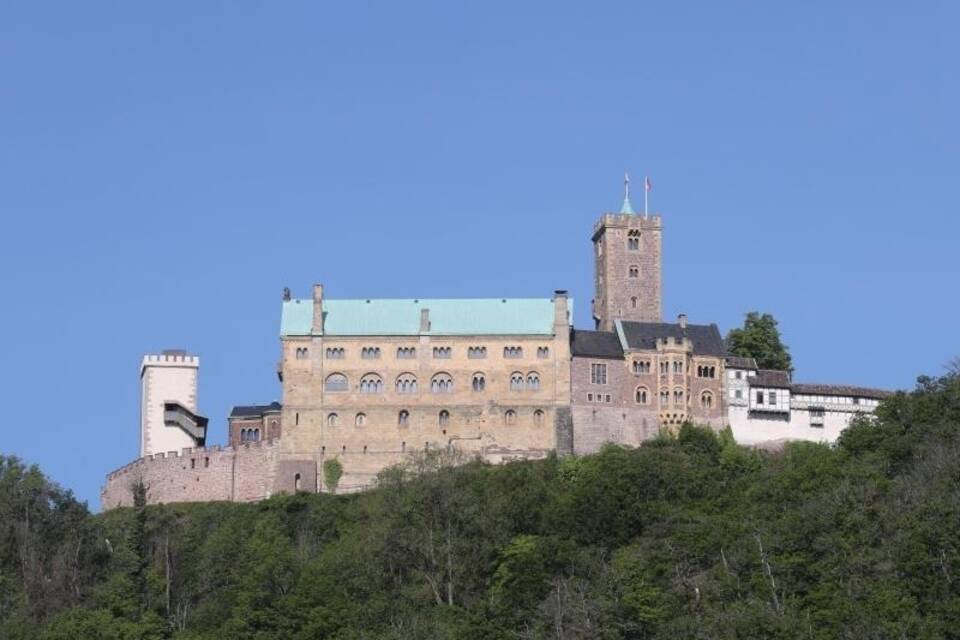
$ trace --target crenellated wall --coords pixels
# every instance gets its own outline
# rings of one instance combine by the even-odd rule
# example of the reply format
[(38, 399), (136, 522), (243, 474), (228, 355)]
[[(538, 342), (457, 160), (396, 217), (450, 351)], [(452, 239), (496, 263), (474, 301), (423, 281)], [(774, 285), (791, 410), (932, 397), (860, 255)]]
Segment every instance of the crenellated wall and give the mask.
[(133, 505), (132, 487), (141, 479), (147, 487), (147, 499), (149, 504), (204, 501), (256, 501), (272, 494), (278, 450), (277, 441), (246, 444), (237, 448), (227, 447), (186, 448), (179, 452), (160, 453), (141, 458), (108, 474), (101, 492), (101, 504), (104, 509)]

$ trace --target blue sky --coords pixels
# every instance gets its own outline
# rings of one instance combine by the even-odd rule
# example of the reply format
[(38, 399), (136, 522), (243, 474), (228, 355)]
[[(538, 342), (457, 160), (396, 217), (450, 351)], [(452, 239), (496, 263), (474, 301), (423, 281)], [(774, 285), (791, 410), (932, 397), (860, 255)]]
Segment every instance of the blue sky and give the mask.
[(312, 282), (323, 281), (330, 297), (548, 296), (556, 288), (568, 288), (577, 300), (577, 326), (590, 327), (591, 225), (600, 212), (620, 207), (623, 170), (655, 182), (650, 205), (664, 216), (664, 314), (731, 328), (752, 308), (776, 314), (802, 380), (904, 388), (960, 353), (957, 246), (960, 157), (958, 4), (873, 2), (741, 3), (448, 3), (37, 3), (0, 3), (0, 335), (2, 340), (0, 452), (23, 456), (96, 507), (103, 474), (137, 455), (139, 359), (146, 352), (181, 346), (202, 356), (200, 410), (211, 418), (211, 442), (223, 442), (229, 406), (280, 399), (276, 372), (281, 287), (305, 297)]

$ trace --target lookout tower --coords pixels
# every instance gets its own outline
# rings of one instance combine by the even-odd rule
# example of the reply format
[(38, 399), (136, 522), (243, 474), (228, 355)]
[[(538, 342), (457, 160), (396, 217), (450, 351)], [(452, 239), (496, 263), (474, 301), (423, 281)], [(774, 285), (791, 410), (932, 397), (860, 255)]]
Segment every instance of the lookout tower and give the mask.
[(199, 359), (183, 350), (163, 350), (160, 355), (145, 355), (140, 368), (141, 390), (140, 457), (204, 445), (208, 419), (196, 414)]

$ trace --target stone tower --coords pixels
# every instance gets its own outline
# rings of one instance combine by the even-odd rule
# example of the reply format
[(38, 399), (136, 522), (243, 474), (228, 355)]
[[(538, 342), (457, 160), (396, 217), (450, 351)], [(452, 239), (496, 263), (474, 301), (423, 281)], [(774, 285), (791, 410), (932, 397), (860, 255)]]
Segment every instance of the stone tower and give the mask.
[(197, 410), (197, 397), (199, 358), (180, 350), (165, 350), (159, 355), (145, 355), (140, 366), (141, 389), (141, 418), (140, 457), (197, 446), (201, 438), (178, 425), (181, 420), (175, 408), (169, 405), (175, 404), (195, 414)]
[(661, 249), (662, 223), (659, 215), (639, 215), (634, 212), (629, 197), (629, 179), (626, 177), (624, 202), (620, 213), (604, 213), (594, 225), (593, 237), (595, 268), (595, 296), (593, 302), (593, 314), (598, 330), (614, 331), (614, 320), (662, 322)]

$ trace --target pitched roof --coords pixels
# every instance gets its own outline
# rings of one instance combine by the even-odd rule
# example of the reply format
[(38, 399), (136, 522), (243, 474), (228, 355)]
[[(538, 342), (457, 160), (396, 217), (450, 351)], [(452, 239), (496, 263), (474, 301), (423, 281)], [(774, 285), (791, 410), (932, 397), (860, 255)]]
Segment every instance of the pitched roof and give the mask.
[[(330, 335), (527, 335), (552, 335), (554, 331), (554, 300), (550, 298), (514, 299), (363, 299), (351, 300), (324, 299), (324, 335)], [(282, 302), (281, 336), (311, 336), (314, 301), (310, 299), (295, 299)], [(420, 332), (421, 312), (424, 308), (429, 310), (430, 329)], [(569, 315), (573, 314), (573, 300), (568, 298)]]
[(233, 407), (230, 413), (230, 418), (239, 417), (259, 417), (269, 412), (277, 412), (282, 409), (282, 405), (278, 402), (273, 402), (268, 405), (255, 405), (237, 406)]
[(623, 350), (619, 339), (616, 333), (600, 331), (580, 330), (571, 330), (571, 355), (575, 357), (587, 357), (619, 359), (623, 359)]
[(789, 372), (776, 370), (764, 370), (760, 369), (755, 376), (750, 376), (748, 379), (750, 386), (784, 388), (790, 389), (791, 385)]
[(838, 396), (846, 396), (877, 399), (881, 399), (895, 395), (891, 391), (853, 386), (845, 385), (836, 385), (805, 383), (791, 384), (791, 391), (796, 394)]
[(758, 367), (754, 358), (735, 356), (727, 356), (725, 360), (727, 368), (757, 370)]
[(715, 324), (705, 325), (687, 324), (685, 328), (676, 323), (638, 322), (632, 321), (619, 321), (628, 347), (632, 349), (642, 349), (651, 350), (656, 348), (657, 339), (669, 338), (678, 339), (686, 337), (692, 340), (694, 354), (701, 355), (709, 355), (721, 357), (725, 354), (724, 345), (719, 330)]

